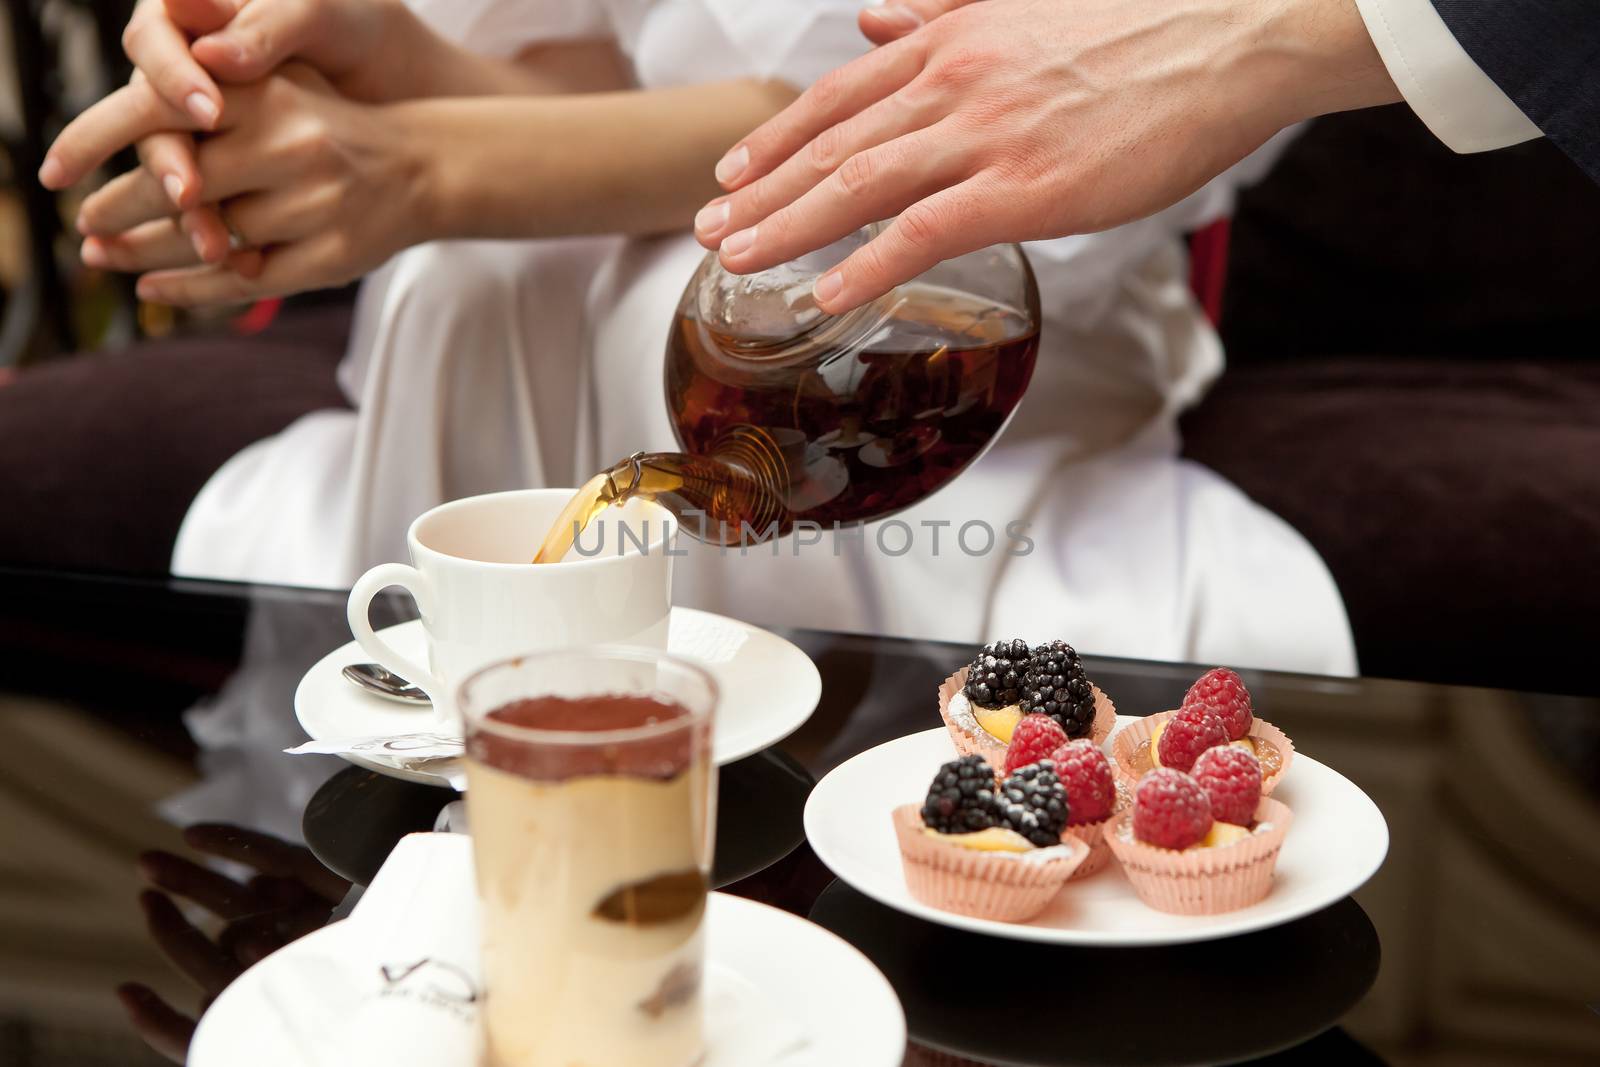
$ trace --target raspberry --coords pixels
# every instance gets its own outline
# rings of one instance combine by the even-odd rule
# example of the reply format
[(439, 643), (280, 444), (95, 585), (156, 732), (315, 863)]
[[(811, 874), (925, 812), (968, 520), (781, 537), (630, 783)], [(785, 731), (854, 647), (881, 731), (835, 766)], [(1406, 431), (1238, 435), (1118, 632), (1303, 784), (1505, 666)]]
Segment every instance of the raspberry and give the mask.
[(972, 755), (943, 764), (932, 781), (921, 813), (925, 826), (941, 833), (966, 833), (979, 831), (998, 825), (999, 809), (992, 770), (982, 756)]
[(1051, 753), (1049, 759), (1056, 765), (1056, 772), (1066, 791), (1071, 825), (1097, 822), (1109, 816), (1114, 809), (1116, 794), (1114, 777), (1110, 763), (1102, 750), (1087, 737), (1066, 742)]
[(1051, 753), (1068, 740), (1065, 732), (1055, 720), (1043, 714), (1030, 714), (1022, 717), (1013, 730), (1010, 742), (1006, 751), (1003, 773), (1007, 777), (1017, 769), (1050, 757)]
[(1067, 795), (1050, 760), (1046, 759), (1022, 768), (1004, 780), (1001, 786), (999, 800), (999, 822), (1041, 848), (1059, 844), (1069, 817)]
[(1024, 674), (1021, 695), (1021, 706), (1024, 713), (1039, 713), (1048, 715), (1062, 726), (1068, 737), (1084, 737), (1090, 734), (1095, 713), (1093, 693), (1078, 655), (1074, 649), (1063, 641), (1057, 640), (1034, 649)]
[(1190, 688), (1183, 699), (1182, 708), (1196, 703), (1206, 705), (1222, 720), (1230, 740), (1239, 740), (1247, 735), (1253, 719), (1251, 698), (1240, 677), (1231, 669), (1219, 667), (1206, 672)]
[(1262, 774), (1260, 763), (1253, 754), (1241, 748), (1225, 745), (1206, 750), (1195, 761), (1192, 776), (1208, 795), (1213, 817), (1219, 821), (1248, 827), (1252, 823), (1261, 796)]
[(986, 708), (1004, 707), (1019, 702), (1023, 674), (1031, 651), (1023, 640), (999, 641), (984, 647), (969, 666), (965, 690), (968, 697), (973, 703)]
[(1185, 706), (1169, 718), (1158, 741), (1158, 754), (1161, 765), (1188, 772), (1202, 751), (1228, 742), (1227, 731), (1221, 719), (1204, 704)]
[(1133, 832), (1139, 840), (1158, 847), (1179, 850), (1187, 848), (1201, 841), (1209, 831), (1213, 820), (1209, 799), (1204, 789), (1189, 775), (1170, 768), (1158, 768), (1144, 775), (1136, 787), (1133, 818)]

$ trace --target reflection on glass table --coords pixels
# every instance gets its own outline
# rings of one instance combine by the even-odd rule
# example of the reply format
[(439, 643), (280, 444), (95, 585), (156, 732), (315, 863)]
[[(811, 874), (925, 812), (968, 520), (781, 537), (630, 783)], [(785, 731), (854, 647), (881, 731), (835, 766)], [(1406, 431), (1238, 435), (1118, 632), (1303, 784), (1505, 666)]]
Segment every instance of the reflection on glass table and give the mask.
[[(349, 890), (351, 884), (327, 869), (306, 849), (265, 834), (221, 824), (195, 824), (184, 831), (183, 838), (201, 860), (222, 860), (245, 870), (234, 878), (194, 859), (161, 850), (148, 851), (139, 858), (140, 873), (153, 888), (139, 893), (139, 903), (151, 939), (173, 966), (201, 990), (200, 1011), (247, 968), (292, 941), (326, 924)], [(136, 981), (119, 985), (116, 991), (136, 1032), (156, 1051), (179, 1064), (184, 1062), (197, 1020), (168, 1004), (156, 991)], [(180, 910), (180, 903), (203, 915), (198, 924)], [(201, 925), (214, 927), (215, 934), (205, 933)]]
[(994, 941), (984, 936), (927, 924), (877, 903), (837, 881), (820, 895), (809, 917), (860, 947), (899, 990), (911, 1033), (925, 1046), (956, 1055), (1015, 1065), (1182, 1064), (1237, 1061), (1294, 1047), (1330, 1027), (1366, 993), (1378, 972), (1380, 948), (1376, 931), (1358, 904), (1350, 898), (1303, 919), (1265, 931), (1219, 941), (1158, 948), (1083, 948)]
[[(330, 777), (307, 804), (302, 825), (304, 839), (322, 864), (358, 885), (368, 885), (401, 835), (436, 829), (442, 809), (462, 796), (451, 790), (406, 781), (352, 765)], [(803, 840), (801, 821), (804, 803), (814, 779), (782, 751), (769, 750), (722, 767), (718, 777), (716, 852), (712, 874), (712, 887), (720, 889), (772, 866), (793, 851)], [(453, 807), (452, 820), (461, 818)]]
[[(339, 593), (0, 573), (0, 733), (7, 745), (0, 799), (0, 1062), (9, 1067), (150, 1067), (167, 1061), (146, 1047), (141, 1031), (170, 1054), (219, 981), (269, 945), (333, 916), (343, 878), (309, 862), (302, 830), (316, 793), (336, 777), (353, 782), (344, 763), (281, 754), (300, 739), (290, 701), (301, 672), (346, 637)], [(1385, 1062), (1407, 1067), (1512, 1063), (1589, 1064), (1600, 1058), (1600, 699), (1360, 679), (1334, 679), (1244, 671), (1260, 714), (1289, 732), (1299, 749), (1350, 778), (1380, 805), (1393, 836), (1388, 861), (1351, 899), (1292, 925), (1197, 953), (1184, 968), (1219, 959), (1244, 982), (1253, 943), (1270, 949), (1282, 980), (1269, 1019), (1223, 1013), (1204, 1036), (1185, 1040), (1158, 1022), (1127, 1027), (1121, 1049), (1101, 1049), (1107, 1062), (1165, 1062), (1275, 1053), (1273, 1062)], [(1050, 969), (1033, 948), (970, 938), (884, 910), (837, 885), (804, 844), (730, 888), (836, 928), (874, 957), (898, 988), (916, 1044), (908, 1065), (1083, 1062), (1006, 1027), (997, 990), (983, 985), (968, 1003), (944, 1002), (951, 959), (998, 979), (1017, 957), (1030, 973)], [(789, 848), (781, 814), (819, 776), (871, 745), (937, 725), (935, 686), (974, 651), (963, 646), (831, 633), (789, 631), (823, 675), (823, 701), (808, 724), (761, 759), (763, 771), (724, 815), (749, 821), (723, 840), (759, 844), (727, 877), (766, 865)], [(1085, 657), (1090, 676), (1129, 714), (1172, 708), (1198, 667)], [(1053, 1009), (1064, 1032), (1116, 1018), (1114, 997), (1061, 1000)], [(1121, 981), (1183, 967), (1069, 953)], [(224, 841), (183, 835), (194, 824), (231, 826)], [(260, 869), (210, 858), (236, 859), (244, 841)], [(362, 818), (399, 818), (379, 804)], [(972, 1025), (986, 1005), (994, 1027)], [(348, 836), (381, 838), (349, 822)]]

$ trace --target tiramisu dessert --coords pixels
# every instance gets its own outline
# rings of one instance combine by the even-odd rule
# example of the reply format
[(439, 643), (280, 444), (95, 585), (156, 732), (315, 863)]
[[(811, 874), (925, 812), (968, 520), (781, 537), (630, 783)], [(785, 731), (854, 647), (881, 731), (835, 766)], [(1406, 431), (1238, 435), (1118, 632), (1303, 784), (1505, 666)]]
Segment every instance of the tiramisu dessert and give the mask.
[(1191, 686), (1178, 710), (1159, 713), (1134, 721), (1118, 733), (1112, 749), (1119, 774), (1130, 786), (1152, 770), (1165, 767), (1188, 772), (1202, 753), (1215, 746), (1231, 746), (1251, 753), (1259, 762), (1263, 777), (1262, 794), (1270, 794), (1281, 780), (1293, 757), (1293, 744), (1278, 727), (1254, 716), (1250, 695), (1235, 671), (1219, 667), (1207, 672)]
[[(673, 730), (673, 722), (690, 716), (682, 706), (642, 694), (571, 699), (551, 696), (517, 701), (488, 713), (487, 724), (468, 735), (468, 794), (482, 912), (487, 1067), (571, 1067), (582, 1063), (629, 1067), (691, 1067), (703, 1054), (701, 1000), (702, 937), (712, 822), (708, 719)], [(505, 727), (570, 732), (575, 744), (525, 743)], [(583, 744), (581, 733), (639, 731), (624, 742)]]
[(1018, 770), (997, 785), (993, 770), (982, 756), (968, 755), (940, 766), (922, 805), (908, 804), (894, 810), (893, 818), (908, 888), (914, 898), (935, 908), (997, 921), (1025, 921), (1042, 912), (1088, 854), (1088, 845), (1063, 833), (1069, 818), (1067, 796), (1051, 762), (1045, 759)]
[(1076, 651), (1062, 640), (1031, 647), (1019, 639), (984, 646), (973, 662), (945, 680), (939, 691), (939, 712), (960, 754), (983, 756), (998, 774), (1003, 772), (1006, 751), (1016, 727), (1025, 715), (1038, 714), (1054, 720), (1068, 739), (1091, 738), (1097, 745), (1107, 739), (1115, 723), (1115, 709), (1110, 699), (1089, 681)]

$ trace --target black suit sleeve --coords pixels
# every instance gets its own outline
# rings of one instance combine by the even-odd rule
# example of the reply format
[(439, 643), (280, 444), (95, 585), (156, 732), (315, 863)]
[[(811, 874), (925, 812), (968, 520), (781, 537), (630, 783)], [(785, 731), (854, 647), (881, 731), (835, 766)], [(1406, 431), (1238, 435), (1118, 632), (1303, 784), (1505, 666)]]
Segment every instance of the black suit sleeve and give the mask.
[(1465, 51), (1550, 140), (1568, 154), (1594, 179), (1600, 183), (1600, 0), (1432, 0), (1436, 9)]

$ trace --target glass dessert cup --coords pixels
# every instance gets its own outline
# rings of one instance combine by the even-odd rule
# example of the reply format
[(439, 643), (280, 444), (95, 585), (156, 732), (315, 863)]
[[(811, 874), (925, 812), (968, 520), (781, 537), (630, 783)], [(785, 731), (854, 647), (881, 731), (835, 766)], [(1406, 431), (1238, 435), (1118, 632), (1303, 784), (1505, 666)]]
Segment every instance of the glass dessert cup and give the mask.
[(713, 843), (716, 770), (711, 758), (711, 721), (717, 699), (716, 683), (698, 666), (659, 651), (617, 645), (523, 656), (486, 667), (462, 682), (458, 699), (466, 734), (468, 794), (480, 904), (485, 987), (483, 1064), (487, 1067), (690, 1067), (704, 1056), (702, 986), (705, 905)]

